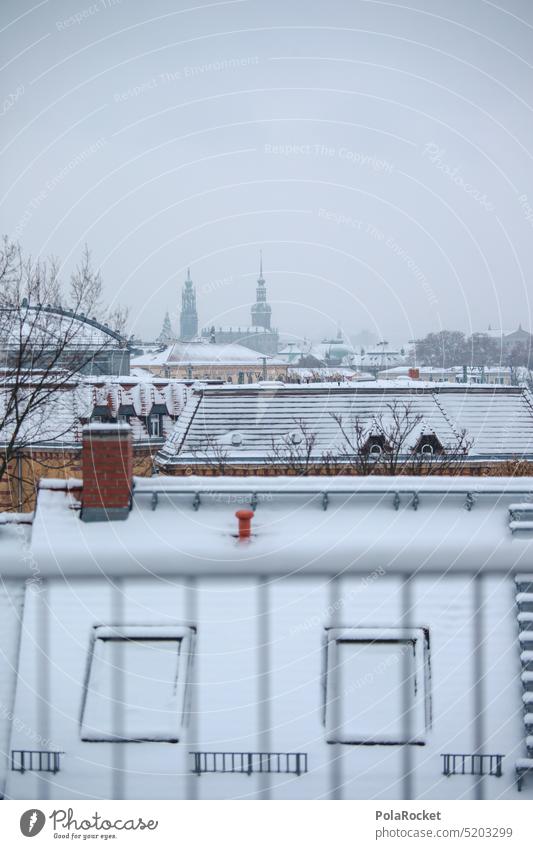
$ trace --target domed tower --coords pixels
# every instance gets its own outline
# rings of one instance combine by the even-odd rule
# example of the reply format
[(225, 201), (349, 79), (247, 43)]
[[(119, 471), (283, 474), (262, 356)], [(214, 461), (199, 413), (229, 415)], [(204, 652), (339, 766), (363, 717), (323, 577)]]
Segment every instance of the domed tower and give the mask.
[(188, 267), (187, 272), (187, 278), (184, 284), (182, 292), (182, 306), (180, 316), (180, 341), (187, 341), (197, 336), (198, 332), (198, 318), (196, 306), (196, 296), (194, 286), (190, 276), (190, 270)]
[(260, 252), (260, 273), (257, 281), (256, 298), (256, 303), (252, 305), (251, 312), (252, 326), (261, 327), (267, 330), (271, 329), (271, 306), (267, 303), (266, 286), (265, 280), (263, 277), (262, 252)]

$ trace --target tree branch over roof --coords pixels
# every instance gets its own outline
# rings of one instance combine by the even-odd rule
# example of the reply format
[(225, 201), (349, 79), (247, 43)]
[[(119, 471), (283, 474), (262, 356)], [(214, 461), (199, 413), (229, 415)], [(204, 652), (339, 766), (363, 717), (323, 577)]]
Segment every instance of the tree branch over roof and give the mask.
[[(114, 330), (103, 323), (106, 319), (119, 327), (124, 324), (125, 314), (119, 309), (110, 314), (101, 307), (102, 285), (100, 273), (93, 269), (89, 250), (85, 248), (81, 261), (71, 276), (67, 299), (59, 275), (59, 265), (57, 259), (42, 260), (24, 256), (20, 245), (4, 237), (0, 252), (0, 363), (2, 391), (0, 397), (0, 481), (4, 476), (11, 461), (25, 448), (32, 444), (48, 426), (47, 405), (77, 381), (77, 375), (107, 348), (128, 345), (118, 330)], [(89, 321), (86, 316), (96, 316)]]

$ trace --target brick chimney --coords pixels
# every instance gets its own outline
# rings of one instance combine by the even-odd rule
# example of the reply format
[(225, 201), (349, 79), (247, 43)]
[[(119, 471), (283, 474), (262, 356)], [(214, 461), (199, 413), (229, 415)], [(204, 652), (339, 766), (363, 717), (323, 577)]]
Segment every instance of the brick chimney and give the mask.
[(408, 376), (410, 379), (417, 380), (420, 378), (420, 371), (418, 367), (413, 367), (408, 369)]
[(125, 520), (129, 514), (132, 486), (133, 460), (131, 429), (128, 424), (95, 423), (83, 427), (82, 464), (83, 484), (81, 518), (87, 522), (115, 520)]

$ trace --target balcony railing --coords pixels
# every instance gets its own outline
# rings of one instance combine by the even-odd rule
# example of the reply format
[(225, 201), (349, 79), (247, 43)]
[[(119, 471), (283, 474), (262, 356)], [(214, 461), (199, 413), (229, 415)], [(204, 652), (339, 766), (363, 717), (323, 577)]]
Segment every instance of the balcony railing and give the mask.
[(12, 750), (11, 755), (11, 770), (23, 773), (27, 771), (33, 771), (57, 773), (60, 769), (60, 756), (65, 753), (59, 751), (37, 750)]
[(300, 775), (307, 772), (308, 766), (307, 753), (218, 752), (189, 752), (194, 758), (193, 772), (198, 775), (209, 773), (234, 773), (250, 775), (254, 773), (279, 773)]
[(456, 775), (476, 775), (478, 776), (487, 775), (498, 777), (502, 777), (502, 763), (503, 755), (499, 754), (443, 754), (443, 774), (447, 776)]

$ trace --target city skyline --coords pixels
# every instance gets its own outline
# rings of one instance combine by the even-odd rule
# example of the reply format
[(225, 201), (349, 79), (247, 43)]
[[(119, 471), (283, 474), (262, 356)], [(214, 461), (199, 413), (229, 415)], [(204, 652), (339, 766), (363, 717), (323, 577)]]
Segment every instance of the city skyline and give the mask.
[(271, 2), (266, 21), (259, 0), (200, 4), (178, 9), (167, 0), (156, 0), (148, 16), (142, 5), (108, 0), (76, 10), (66, 1), (23, 8), (15, 2), (5, 3), (8, 48), (3, 109), (5, 139), (2, 154), (6, 184), (2, 200), (2, 229), (33, 255), (57, 254), (68, 275), (85, 241), (103, 275), (106, 298), (129, 306), (132, 332), (155, 337), (188, 265), (198, 283), (198, 299), (207, 323), (238, 326), (247, 312), (258, 250), (264, 249), (270, 301), (282, 326), (297, 337), (322, 335), (341, 321), (348, 334), (364, 327), (378, 338), (406, 340), (431, 330), (530, 327), (529, 283), (533, 273), (530, 245), (533, 216), (533, 183), (528, 146), (533, 120), (527, 100), (529, 70), (533, 62), (528, 33), (529, 5), (518, 0), (501, 9), (482, 1), (450, 9), (444, 0), (433, 3), (431, 9), (341, 0), (308, 8), (304, 22), (295, 5)]

